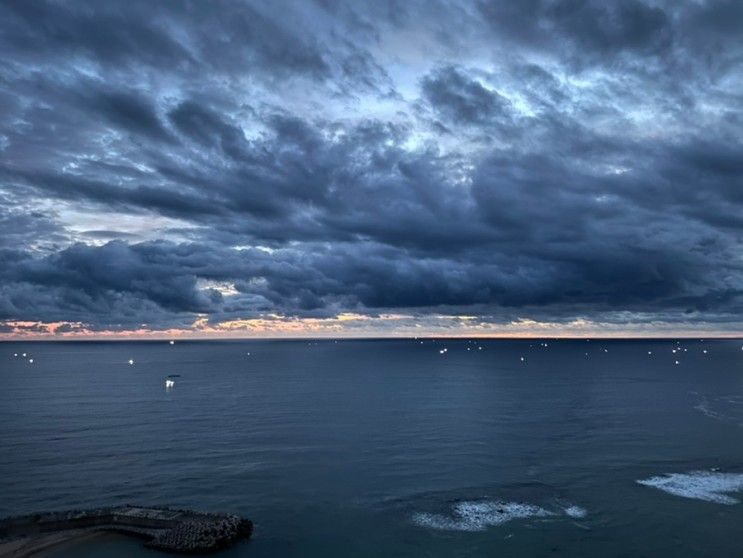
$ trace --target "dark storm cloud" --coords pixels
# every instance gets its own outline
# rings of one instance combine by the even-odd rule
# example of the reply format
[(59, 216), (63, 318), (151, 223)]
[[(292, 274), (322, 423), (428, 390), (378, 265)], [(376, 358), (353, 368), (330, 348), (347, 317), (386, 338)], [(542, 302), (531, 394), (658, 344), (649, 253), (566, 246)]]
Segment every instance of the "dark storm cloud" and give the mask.
[(32, 248), (38, 249), (44, 246), (55, 246), (55, 243), (64, 244), (67, 238), (64, 229), (55, 222), (52, 213), (36, 210), (30, 210), (23, 205), (22, 201), (0, 192), (0, 249), (10, 249), (26, 244), (31, 238), (37, 241), (30, 244)]
[(321, 75), (327, 73), (327, 66), (317, 46), (301, 38), (271, 17), (266, 17), (253, 5), (228, 2), (205, 3), (184, 1), (158, 5), (136, 0), (125, 3), (115, 2), (101, 2), (94, 6), (76, 2), (53, 2), (41, 0), (25, 2), (9, 2), (4, 5), (5, 43), (14, 55), (33, 63), (43, 56), (45, 61), (68, 63), (78, 57), (103, 65), (123, 65), (136, 72), (141, 64), (163, 69), (195, 70), (206, 64), (218, 71), (231, 71), (238, 67), (250, 72), (256, 65), (277, 67), (284, 70)]
[(623, 51), (656, 52), (668, 46), (672, 36), (671, 22), (668, 13), (661, 8), (638, 0), (621, 0), (614, 2), (606, 2), (598, 0), (529, 0), (517, 3), (490, 1), (478, 2), (478, 8), (487, 21), (498, 34), (505, 34), (515, 42), (538, 48), (567, 48), (581, 49), (584, 56), (615, 54)]
[(741, 310), (741, 229), (743, 225), (741, 51), (736, 24), (743, 24), (743, 11), (736, 2), (531, 1), (526, 2), (420, 3), (295, 2), (279, 6), (249, 2), (96, 3), (20, 2), (0, 6), (0, 202), (0, 320), (69, 321), (104, 329), (185, 327), (204, 314), (213, 322), (274, 314), (319, 318), (349, 311), (374, 315), (394, 309), (424, 317), (443, 311), (495, 321), (528, 317), (550, 320), (645, 314), (660, 322), (693, 317), (732, 324)]
[(496, 92), (485, 88), (482, 84), (468, 76), (462, 71), (454, 67), (449, 66), (436, 70), (433, 74), (425, 77), (422, 83), (422, 91), (424, 96), (443, 117), (456, 123), (482, 125), (508, 115), (508, 101)]
[(85, 106), (91, 110), (95, 111), (111, 125), (129, 131), (138, 135), (148, 136), (156, 140), (168, 140), (169, 136), (158, 117), (154, 108), (145, 100), (135, 95), (119, 92), (106, 92), (97, 94), (94, 98), (85, 100)]

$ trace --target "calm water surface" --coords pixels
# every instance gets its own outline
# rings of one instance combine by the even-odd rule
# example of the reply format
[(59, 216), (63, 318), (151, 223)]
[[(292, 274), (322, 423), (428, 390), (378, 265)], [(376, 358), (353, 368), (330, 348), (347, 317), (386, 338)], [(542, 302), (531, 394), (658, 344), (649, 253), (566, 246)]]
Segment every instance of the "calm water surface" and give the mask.
[[(255, 520), (255, 538), (226, 552), (224, 556), (276, 557), (613, 556), (725, 557), (742, 556), (743, 492), (743, 354), (741, 341), (545, 341), (374, 341), (315, 341), (48, 343), (0, 343), (0, 515), (120, 503), (163, 504), (235, 512)], [(130, 539), (110, 538), (55, 549), (50, 556), (157, 556)], [(180, 374), (173, 389), (166, 390), (164, 382), (168, 374)]]

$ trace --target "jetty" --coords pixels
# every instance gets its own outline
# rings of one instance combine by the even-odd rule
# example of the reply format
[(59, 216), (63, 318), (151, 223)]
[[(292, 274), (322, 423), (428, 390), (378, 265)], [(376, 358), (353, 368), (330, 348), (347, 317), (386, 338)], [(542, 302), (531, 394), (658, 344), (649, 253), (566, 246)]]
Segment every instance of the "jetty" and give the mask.
[(0, 556), (27, 556), (53, 545), (100, 531), (117, 532), (144, 538), (146, 547), (172, 553), (199, 554), (214, 552), (228, 547), (240, 540), (247, 539), (251, 536), (253, 528), (251, 521), (232, 514), (208, 513), (164, 507), (150, 507), (130, 505), (123, 506), (39, 513), (0, 519)]

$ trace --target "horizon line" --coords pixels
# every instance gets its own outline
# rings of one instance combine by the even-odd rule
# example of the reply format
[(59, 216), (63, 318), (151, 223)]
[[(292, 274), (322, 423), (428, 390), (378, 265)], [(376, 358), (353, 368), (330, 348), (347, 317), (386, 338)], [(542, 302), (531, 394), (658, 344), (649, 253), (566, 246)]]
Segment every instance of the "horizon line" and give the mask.
[(134, 337), (122, 335), (118, 336), (71, 336), (67, 337), (55, 336), (32, 336), (17, 338), (0, 337), (0, 343), (45, 342), (124, 342), (128, 341), (147, 342), (198, 342), (231, 341), (235, 342), (246, 341), (342, 341), (409, 340), (469, 340), (473, 339), (484, 340), (538, 340), (548, 339), (557, 341), (562, 340), (674, 340), (696, 340), (700, 341), (719, 340), (743, 340), (743, 332), (733, 334), (715, 334), (710, 336), (700, 335), (610, 335), (606, 336), (600, 335), (591, 336), (579, 335), (528, 335), (455, 335), (387, 336), (381, 335), (371, 336), (275, 336), (226, 337), (222, 336), (210, 337)]

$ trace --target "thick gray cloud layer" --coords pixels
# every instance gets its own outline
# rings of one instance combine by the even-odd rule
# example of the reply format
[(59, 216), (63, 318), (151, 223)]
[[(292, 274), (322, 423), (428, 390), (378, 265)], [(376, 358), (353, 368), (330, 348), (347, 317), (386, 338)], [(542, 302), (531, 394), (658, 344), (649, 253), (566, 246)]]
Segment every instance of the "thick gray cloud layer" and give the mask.
[(140, 2), (4, 2), (0, 13), (0, 321), (80, 322), (95, 330), (185, 327), (204, 314), (213, 323), (277, 314), (289, 317), (328, 317), (344, 312), (374, 315), (394, 311), (425, 317), (443, 312), (474, 315), (486, 321), (586, 319), (600, 321), (617, 314), (663, 323), (692, 319), (739, 328), (743, 285), (743, 5), (736, 1), (562, 0), (435, 2)]

